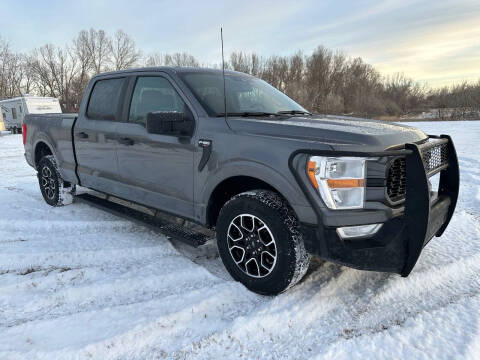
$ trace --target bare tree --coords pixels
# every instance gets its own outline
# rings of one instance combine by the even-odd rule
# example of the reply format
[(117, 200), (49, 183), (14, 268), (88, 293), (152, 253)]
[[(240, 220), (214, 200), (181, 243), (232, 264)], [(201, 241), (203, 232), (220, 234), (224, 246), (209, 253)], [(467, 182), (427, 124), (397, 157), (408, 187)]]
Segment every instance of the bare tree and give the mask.
[(39, 86), (44, 95), (48, 95), (54, 97), (58, 97), (64, 110), (70, 111), (75, 108), (75, 97), (72, 92), (74, 82), (78, 73), (78, 63), (73, 51), (67, 47), (63, 49), (50, 45), (46, 45), (34, 51), (31, 64), (32, 69), (41, 85)]
[(250, 60), (247, 54), (245, 54), (241, 51), (239, 52), (232, 52), (230, 55), (230, 62), (231, 68), (235, 71), (243, 72), (247, 73), (251, 73), (251, 65)]
[(31, 65), (32, 61), (32, 59), (28, 56), (23, 54), (22, 59), (22, 65), (21, 84), (22, 94), (29, 94), (33, 91), (35, 90), (35, 73), (34, 73)]
[(248, 54), (241, 51), (236, 53), (235, 51), (230, 54), (230, 58), (228, 68), (238, 71), (248, 73), (255, 76), (261, 76), (263, 71), (264, 65), (264, 61), (262, 57), (255, 53)]
[(107, 35), (104, 30), (96, 30), (92, 28), (89, 30), (87, 39), (86, 46), (94, 73), (97, 74), (108, 69), (108, 65), (111, 61), (109, 57), (110, 53), (111, 45), (111, 40)]
[(6, 98), (20, 95), (21, 91), (22, 71), (22, 55), (11, 51), (9, 43), (0, 38), (0, 98)]
[(7, 70), (4, 75), (5, 83), (5, 97), (12, 97), (16, 96), (21, 95), (21, 91), (22, 73), (22, 56), (18, 54), (11, 54), (7, 59)]
[[(340, 52), (334, 52), (321, 46), (308, 55), (298, 52), (289, 56), (272, 55), (264, 58), (257, 54), (237, 51), (231, 53), (225, 68), (248, 73), (261, 78), (279, 89), (311, 111), (321, 113), (346, 114), (364, 116), (376, 116), (387, 115), (400, 116), (410, 113), (418, 113), (432, 108), (437, 109), (438, 118), (450, 119), (478, 118), (480, 114), (480, 80), (476, 83), (465, 82), (437, 89), (430, 89), (401, 74), (382, 77), (376, 69), (359, 58), (350, 58)], [(199, 66), (199, 61), (192, 55), (185, 52), (152, 54), (141, 60), (140, 53), (131, 37), (120, 29), (111, 38), (102, 30), (91, 29), (79, 32), (69, 47), (58, 47), (46, 44), (27, 55), (13, 52), (9, 44), (0, 38), (0, 98), (12, 97), (31, 92), (41, 95), (59, 97), (64, 110), (77, 110), (86, 87), (92, 76), (108, 69), (118, 70), (132, 67), (140, 62), (148, 66)], [(221, 68), (220, 64), (201, 64), (210, 67)]]
[(89, 74), (93, 68), (93, 61), (91, 56), (90, 45), (89, 33), (83, 29), (73, 41), (72, 51), (73, 51), (78, 62), (79, 70), (79, 77), (80, 82), (82, 82), (89, 78)]
[(86, 87), (89, 81), (94, 68), (90, 48), (90, 36), (88, 31), (82, 29), (74, 40), (71, 47), (78, 64), (78, 75), (74, 80), (72, 86), (72, 96), (77, 107), (80, 102)]
[(331, 51), (323, 47), (319, 47), (306, 59), (305, 80), (305, 84), (309, 91), (306, 100), (306, 106), (313, 111), (324, 113), (328, 112), (326, 108), (326, 99), (329, 93), (331, 93), (330, 84), (330, 76), (332, 60), (333, 55)]
[(110, 47), (112, 68), (115, 70), (127, 69), (135, 65), (140, 58), (140, 52), (136, 49), (135, 42), (126, 33), (119, 29), (115, 34), (113, 39), (110, 43)]
[(9, 44), (0, 37), (0, 99), (6, 96), (7, 79), (8, 75), (10, 52)]
[(199, 63), (195, 57), (187, 53), (183, 52), (182, 53), (166, 54), (154, 53), (156, 54), (151, 54), (146, 58), (145, 63), (146, 66), (171, 66), (194, 67), (198, 67)]

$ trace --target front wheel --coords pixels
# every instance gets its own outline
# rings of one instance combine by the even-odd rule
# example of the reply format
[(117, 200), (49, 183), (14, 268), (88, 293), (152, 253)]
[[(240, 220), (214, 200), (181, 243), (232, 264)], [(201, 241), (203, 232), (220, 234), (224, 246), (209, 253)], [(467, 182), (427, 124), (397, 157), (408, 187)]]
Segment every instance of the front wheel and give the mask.
[(249, 289), (257, 293), (267, 295), (275, 295), (286, 290), (301, 280), (308, 268), (310, 258), (305, 249), (302, 237), (298, 227), (298, 221), (292, 210), (283, 198), (271, 191), (261, 190), (256, 190), (239, 194), (226, 203), (221, 210), (217, 223), (217, 244), (221, 258), (226, 268), (234, 279), (241, 282)]
[(75, 186), (63, 180), (58, 169), (55, 158), (51, 155), (47, 155), (40, 159), (38, 166), (38, 174), (37, 174), (42, 195), (47, 204), (54, 206), (61, 206), (71, 204), (73, 201), (73, 197), (75, 193)]

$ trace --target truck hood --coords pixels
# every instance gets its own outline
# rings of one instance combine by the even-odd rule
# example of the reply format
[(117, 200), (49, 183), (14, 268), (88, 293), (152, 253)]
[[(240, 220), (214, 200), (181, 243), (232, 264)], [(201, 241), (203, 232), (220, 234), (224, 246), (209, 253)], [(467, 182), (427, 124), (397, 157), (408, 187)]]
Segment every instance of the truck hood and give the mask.
[(380, 151), (393, 146), (400, 145), (410, 142), (419, 142), (428, 136), (421, 130), (405, 125), (382, 121), (340, 116), (288, 116), (281, 118), (247, 118), (233, 117), (228, 119), (228, 123), (231, 129), (238, 133), (246, 133), (259, 136), (278, 137), (312, 143), (321, 143), (330, 145), (337, 150), (354, 146), (368, 147), (367, 151)]

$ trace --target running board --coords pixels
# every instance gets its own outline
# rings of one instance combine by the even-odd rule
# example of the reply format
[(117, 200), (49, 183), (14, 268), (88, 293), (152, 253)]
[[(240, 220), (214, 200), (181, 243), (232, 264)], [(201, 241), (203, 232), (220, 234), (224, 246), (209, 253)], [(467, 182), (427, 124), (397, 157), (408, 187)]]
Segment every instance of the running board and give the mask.
[(148, 209), (154, 216), (107, 199), (110, 197), (103, 198), (87, 193), (75, 195), (75, 200), (92, 206), (115, 215), (147, 227), (166, 236), (192, 246), (197, 247), (204, 244), (211, 236), (194, 230), (186, 228), (182, 225), (171, 222), (159, 217), (160, 214), (157, 215), (157, 211)]

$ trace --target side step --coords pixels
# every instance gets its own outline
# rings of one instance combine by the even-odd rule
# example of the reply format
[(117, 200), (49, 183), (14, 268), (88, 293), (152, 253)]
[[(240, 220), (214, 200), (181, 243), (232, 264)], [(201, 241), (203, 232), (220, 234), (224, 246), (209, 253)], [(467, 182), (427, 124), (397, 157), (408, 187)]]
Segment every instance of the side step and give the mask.
[[(163, 235), (195, 247), (205, 244), (208, 239), (212, 236), (213, 232), (210, 234), (205, 234), (161, 218), (157, 211), (146, 208), (150, 214), (132, 208), (113, 201), (107, 200), (111, 197), (104, 198), (87, 193), (74, 196), (76, 201), (82, 202), (115, 215), (135, 222), (141, 225), (146, 226), (153, 230), (161, 232)], [(116, 198), (112, 198), (118, 201), (128, 204), (128, 202)], [(135, 206), (138, 208), (144, 208), (140, 206)]]

